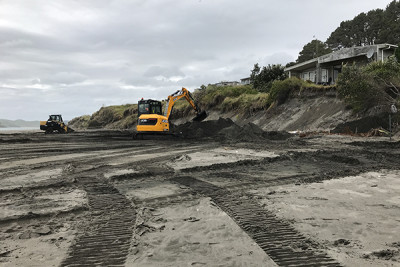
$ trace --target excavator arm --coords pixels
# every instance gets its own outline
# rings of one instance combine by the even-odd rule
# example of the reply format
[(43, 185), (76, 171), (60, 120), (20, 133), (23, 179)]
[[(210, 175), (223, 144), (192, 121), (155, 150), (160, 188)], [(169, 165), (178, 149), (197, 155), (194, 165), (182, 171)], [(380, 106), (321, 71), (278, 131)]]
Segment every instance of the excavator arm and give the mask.
[(206, 112), (205, 111), (201, 111), (196, 104), (192, 95), (186, 88), (182, 88), (182, 89), (177, 91), (169, 96), (165, 107), (165, 117), (169, 118), (172, 112), (173, 107), (176, 102), (177, 101), (182, 98), (185, 98), (196, 112), (197, 116), (192, 120), (196, 121), (200, 121), (204, 120), (207, 116)]

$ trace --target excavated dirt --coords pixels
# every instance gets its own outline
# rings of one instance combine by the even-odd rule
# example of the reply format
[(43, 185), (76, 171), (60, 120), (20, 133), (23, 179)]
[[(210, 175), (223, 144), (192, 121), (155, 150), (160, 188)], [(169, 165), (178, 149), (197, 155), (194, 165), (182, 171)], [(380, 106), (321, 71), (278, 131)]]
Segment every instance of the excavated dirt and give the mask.
[(366, 133), (374, 129), (380, 128), (389, 129), (389, 127), (388, 114), (384, 115), (378, 116), (370, 116), (349, 122), (342, 123), (336, 126), (332, 131), (334, 133)]
[(368, 138), (320, 134), (314, 134), (303, 137), (282, 132), (264, 131), (252, 123), (239, 126), (227, 118), (177, 126), (176, 130), (182, 133), (182, 137), (168, 140), (132, 140), (132, 133), (113, 131), (91, 131), (49, 135), (38, 132), (0, 134), (0, 266), (262, 266), (400, 266), (400, 155), (398, 138), (372, 137)]
[(284, 140), (292, 137), (289, 133), (281, 131), (274, 131), (268, 132), (263, 130), (255, 124), (250, 122), (241, 126), (238, 125), (228, 118), (220, 118), (217, 120), (211, 120), (200, 122), (188, 122), (174, 127), (172, 131), (186, 139), (195, 139), (199, 140), (204, 139), (210, 139), (228, 142), (238, 142), (242, 141), (247, 142), (253, 142), (257, 140), (269, 139), (272, 140)]

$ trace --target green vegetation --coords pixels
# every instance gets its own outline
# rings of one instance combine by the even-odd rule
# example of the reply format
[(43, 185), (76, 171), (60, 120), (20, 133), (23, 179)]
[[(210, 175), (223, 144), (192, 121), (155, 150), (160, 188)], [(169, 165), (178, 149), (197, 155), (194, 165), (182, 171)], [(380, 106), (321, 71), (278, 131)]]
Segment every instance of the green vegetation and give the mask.
[(103, 127), (103, 126), (111, 124), (116, 124), (116, 128), (123, 128), (123, 129), (132, 127), (136, 123), (137, 119), (137, 104), (127, 104), (125, 105), (117, 105), (113, 106), (103, 107), (100, 110), (93, 114), (89, 123), (89, 128)]
[(102, 128), (106, 127), (109, 128), (124, 129), (128, 129), (132, 127), (136, 124), (137, 118), (137, 104), (128, 104), (124, 105), (118, 105), (103, 107), (99, 110), (91, 115), (86, 115), (79, 117), (75, 118), (68, 123), (72, 127), (85, 129), (88, 128)]
[(363, 67), (358, 67), (354, 65), (350, 66), (344, 66), (337, 82), (339, 96), (343, 98), (354, 111), (364, 111), (370, 108), (378, 106), (383, 107), (384, 110), (388, 110), (391, 104), (399, 104), (400, 96), (400, 64), (393, 56), (384, 62), (375, 62)]
[(203, 109), (208, 110), (212, 109), (224, 112), (234, 111), (239, 113), (250, 114), (259, 110), (265, 110), (275, 103), (278, 105), (283, 104), (291, 94), (295, 93), (298, 95), (304, 91), (323, 92), (323, 90), (332, 89), (332, 86), (328, 86), (316, 85), (294, 77), (283, 80), (276, 80), (272, 81), (268, 92), (260, 92), (251, 85), (241, 86), (225, 86), (223, 87), (209, 86), (205, 89), (195, 92), (195, 98)]
[(234, 98), (247, 94), (256, 94), (259, 92), (250, 85), (240, 86), (217, 86), (211, 85), (206, 88), (205, 92), (201, 95), (197, 95), (199, 93), (196, 93), (196, 99), (201, 104), (206, 107), (211, 108), (209, 107), (214, 107), (220, 105), (227, 97)]
[(303, 86), (305, 82), (297, 78), (290, 78), (292, 79), (287, 79), (283, 81), (281, 81), (277, 80), (273, 82), (272, 87), (270, 91), (270, 95), (268, 101), (269, 105), (276, 101), (278, 105), (284, 103), (287, 99), (288, 98), (291, 91), (296, 91), (294, 90), (300, 91)]
[(400, 42), (398, 45), (398, 48), (396, 48), (394, 55), (398, 63), (399, 61), (400, 63)]
[(72, 126), (78, 129), (84, 129), (88, 128), (90, 119), (92, 117), (89, 115), (85, 115), (78, 117), (74, 118), (68, 122), (68, 125)]
[(269, 93), (257, 93), (255, 94), (245, 94), (235, 97), (226, 97), (222, 103), (220, 109), (224, 112), (235, 111), (239, 113), (250, 114), (258, 110), (265, 109), (269, 107)]
[(258, 64), (255, 64), (250, 77), (251, 83), (256, 90), (260, 92), (268, 93), (271, 88), (272, 84), (275, 80), (284, 80), (288, 77), (287, 76), (282, 65), (278, 64), (279, 65), (268, 65), (266, 68), (265, 66), (261, 69)]

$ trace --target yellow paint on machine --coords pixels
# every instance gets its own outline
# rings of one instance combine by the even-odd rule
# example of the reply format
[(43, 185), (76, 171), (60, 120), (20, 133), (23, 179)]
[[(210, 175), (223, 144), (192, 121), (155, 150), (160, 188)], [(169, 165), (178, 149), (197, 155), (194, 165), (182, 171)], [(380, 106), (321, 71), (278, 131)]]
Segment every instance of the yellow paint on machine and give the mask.
[(167, 117), (165, 116), (160, 115), (156, 114), (142, 114), (140, 117), (140, 119), (156, 119), (157, 121), (155, 125), (137, 125), (137, 131), (140, 132), (168, 132), (169, 130), (169, 125)]

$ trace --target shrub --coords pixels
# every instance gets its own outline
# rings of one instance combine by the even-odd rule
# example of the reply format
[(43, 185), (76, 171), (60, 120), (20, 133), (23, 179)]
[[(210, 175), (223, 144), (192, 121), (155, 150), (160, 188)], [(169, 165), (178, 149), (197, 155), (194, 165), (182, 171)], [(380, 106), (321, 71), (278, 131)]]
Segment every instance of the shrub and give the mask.
[(363, 73), (362, 70), (354, 65), (350, 66), (344, 66), (337, 82), (338, 90), (338, 95), (343, 98), (348, 105), (356, 112), (369, 108), (372, 103), (373, 95), (373, 89), (371, 86), (371, 82), (368, 76)]
[(275, 80), (272, 84), (270, 91), (269, 100), (267, 101), (271, 104), (276, 101), (278, 105), (282, 104), (286, 101), (290, 94), (290, 92), (297, 90), (301, 90), (305, 82), (296, 77), (292, 77), (282, 81), (278, 80)]
[(400, 86), (400, 64), (393, 58), (392, 58), (384, 62), (375, 62), (360, 68), (354, 65), (350, 66), (344, 66), (337, 82), (339, 96), (345, 100), (354, 111), (363, 111), (376, 106), (382, 106), (386, 108), (398, 101), (400, 94), (399, 90)]
[(258, 93), (256, 94), (244, 94), (237, 97), (229, 97), (225, 98), (221, 105), (221, 109), (223, 112), (236, 111), (248, 113), (251, 113), (258, 110), (266, 109), (269, 105), (268, 101), (269, 97), (269, 93)]
[(228, 97), (234, 98), (244, 94), (257, 94), (258, 92), (251, 85), (239, 86), (213, 86), (208, 86), (202, 99), (199, 99), (199, 103), (203, 106), (208, 109), (210, 108), (217, 107)]
[(370, 64), (364, 67), (363, 71), (370, 74), (378, 81), (380, 80), (378, 79), (385, 80), (391, 80), (393, 81), (399, 78), (400, 78), (400, 64), (398, 63), (394, 57), (389, 57), (386, 61), (382, 62), (381, 61), (377, 62), (370, 63)]

